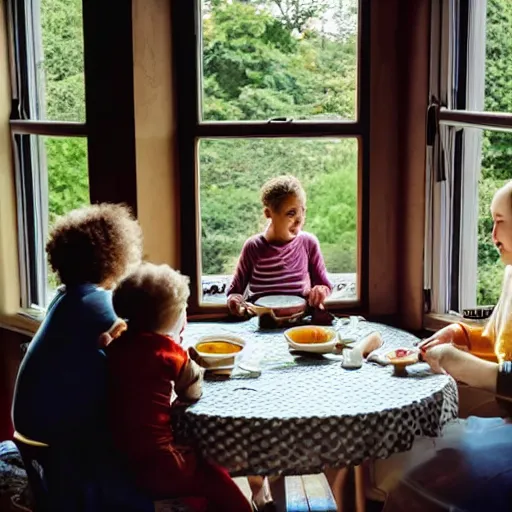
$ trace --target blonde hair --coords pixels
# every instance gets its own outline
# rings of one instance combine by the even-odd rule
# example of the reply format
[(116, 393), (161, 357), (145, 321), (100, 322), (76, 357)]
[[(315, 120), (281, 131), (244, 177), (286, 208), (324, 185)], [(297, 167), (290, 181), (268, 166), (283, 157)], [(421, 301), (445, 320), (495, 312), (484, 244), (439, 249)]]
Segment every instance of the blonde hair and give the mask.
[(167, 265), (157, 265), (149, 263), (143, 263), (138, 268), (122, 281), (113, 294), (113, 304), (117, 315), (127, 321), (129, 330), (156, 332), (169, 329), (177, 323), (186, 306), (190, 292), (189, 287), (189, 278), (181, 274)]
[(261, 187), (261, 200), (264, 206), (269, 208), (273, 211), (278, 212), (285, 199), (291, 196), (301, 197), (305, 199), (306, 195), (301, 183), (296, 177), (289, 175), (283, 175), (269, 180)]

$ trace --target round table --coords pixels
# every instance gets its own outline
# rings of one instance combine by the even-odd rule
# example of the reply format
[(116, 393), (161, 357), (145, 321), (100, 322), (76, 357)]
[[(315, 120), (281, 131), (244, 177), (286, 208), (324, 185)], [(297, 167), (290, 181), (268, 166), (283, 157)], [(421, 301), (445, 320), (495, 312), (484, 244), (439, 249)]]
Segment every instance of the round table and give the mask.
[[(173, 423), (176, 440), (192, 441), (204, 456), (227, 468), (234, 475), (283, 475), (317, 473), (328, 467), (341, 467), (359, 464), (367, 459), (386, 458), (395, 453), (409, 450), (416, 436), (436, 436), (448, 421), (458, 416), (457, 387), (450, 376), (433, 374), (425, 363), (409, 367), (407, 377), (394, 376), (392, 367), (366, 363), (359, 370), (346, 370), (341, 367), (341, 356), (329, 355), (318, 358), (300, 357), (290, 354), (282, 330), (259, 330), (256, 319), (238, 323), (189, 323), (185, 332), (184, 345), (189, 345), (203, 335), (226, 333), (242, 336), (260, 356), (262, 373), (257, 377), (235, 369), (229, 379), (205, 381), (203, 397), (195, 404), (175, 414)], [(381, 332), (385, 348), (411, 347), (417, 338), (409, 333), (381, 324), (361, 321), (355, 326), (343, 326), (339, 329), (342, 336), (360, 339), (375, 331)]]

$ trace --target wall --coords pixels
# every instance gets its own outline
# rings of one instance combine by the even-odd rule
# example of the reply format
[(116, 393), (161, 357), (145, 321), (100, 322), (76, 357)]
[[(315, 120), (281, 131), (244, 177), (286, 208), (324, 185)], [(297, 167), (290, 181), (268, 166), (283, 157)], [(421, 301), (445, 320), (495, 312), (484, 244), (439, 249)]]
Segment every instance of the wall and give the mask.
[(0, 441), (11, 437), (13, 431), (10, 413), (15, 381), (18, 369), (22, 356), (20, 345), (30, 339), (17, 333), (0, 328)]
[(176, 132), (174, 118), (174, 105), (172, 77), (172, 60), (170, 3), (159, 0), (132, 0), (132, 15), (134, 71), (135, 132), (138, 217), (144, 232), (144, 245), (147, 258), (156, 263), (167, 263), (175, 267), (179, 266), (179, 200), (177, 170), (174, 157), (176, 152)]

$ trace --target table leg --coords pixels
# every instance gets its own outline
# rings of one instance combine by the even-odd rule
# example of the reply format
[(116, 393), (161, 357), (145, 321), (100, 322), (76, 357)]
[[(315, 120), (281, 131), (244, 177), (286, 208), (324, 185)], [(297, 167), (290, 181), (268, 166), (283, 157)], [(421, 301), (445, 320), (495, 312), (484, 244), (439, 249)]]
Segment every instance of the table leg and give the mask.
[(275, 512), (286, 512), (286, 499), (285, 480), (285, 476), (268, 476), (268, 482), (275, 507)]
[(365, 487), (364, 469), (363, 465), (359, 465), (354, 467), (355, 485), (355, 492), (356, 512), (365, 512), (366, 508)]
[(349, 468), (327, 468), (324, 470), (324, 474), (328, 482), (334, 497), (337, 507), (337, 512), (346, 512), (344, 505), (346, 486), (347, 477), (349, 473)]

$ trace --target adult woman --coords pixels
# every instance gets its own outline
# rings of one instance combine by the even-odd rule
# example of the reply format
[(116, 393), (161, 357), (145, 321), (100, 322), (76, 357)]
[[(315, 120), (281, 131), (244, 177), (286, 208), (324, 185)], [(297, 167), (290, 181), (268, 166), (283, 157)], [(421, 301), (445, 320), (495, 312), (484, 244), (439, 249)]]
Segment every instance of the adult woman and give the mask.
[[(470, 416), (467, 420), (457, 420), (446, 426), (441, 436), (433, 442), (433, 449), (424, 451), (414, 447), (407, 457), (405, 476), (391, 493), (385, 505), (384, 511), (416, 510), (507, 511), (512, 509), (512, 422), (501, 417), (487, 418)], [(444, 372), (471, 387), (491, 393), (504, 409), (512, 414), (512, 181), (495, 194), (491, 208), (494, 223), (492, 237), (506, 268), (501, 297), (487, 325), (481, 328), (473, 328), (464, 324), (451, 324), (420, 344), (424, 359), (435, 372)]]

